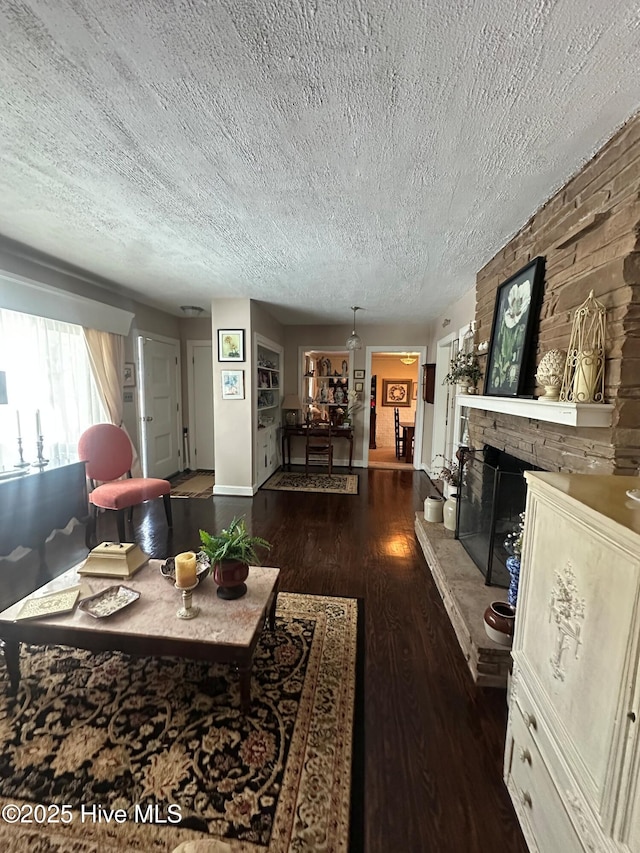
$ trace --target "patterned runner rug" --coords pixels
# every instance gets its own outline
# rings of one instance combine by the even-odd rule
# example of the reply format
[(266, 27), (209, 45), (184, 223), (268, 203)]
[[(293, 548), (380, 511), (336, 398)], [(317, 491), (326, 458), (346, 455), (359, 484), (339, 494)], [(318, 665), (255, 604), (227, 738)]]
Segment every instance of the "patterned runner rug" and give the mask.
[(358, 495), (358, 475), (350, 474), (309, 474), (278, 471), (262, 487), (263, 489), (310, 492)]
[(280, 593), (275, 633), (265, 629), (255, 654), (250, 714), (240, 713), (237, 677), (231, 667), (170, 658), (137, 658), (118, 653), (93, 654), (65, 647), (22, 647), (21, 658), (22, 679), (15, 707), (8, 699), (5, 673), (0, 694), (0, 850), (13, 851), (39, 850), (48, 853), (114, 853), (122, 851), (168, 853), (184, 842), (199, 842), (193, 850), (226, 849), (243, 853), (284, 853), (291, 850), (329, 853), (348, 850), (356, 673), (358, 604), (356, 600)]
[(187, 474), (183, 474), (172, 480), (171, 497), (200, 498), (208, 498), (212, 497), (215, 480), (214, 474), (209, 471), (198, 471)]

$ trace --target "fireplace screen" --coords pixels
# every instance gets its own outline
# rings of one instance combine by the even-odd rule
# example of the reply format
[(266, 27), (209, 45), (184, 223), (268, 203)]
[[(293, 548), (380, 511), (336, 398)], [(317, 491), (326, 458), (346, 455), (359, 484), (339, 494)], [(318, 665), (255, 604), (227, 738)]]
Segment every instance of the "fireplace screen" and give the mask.
[(509, 586), (510, 577), (505, 564), (508, 554), (504, 546), (506, 535), (517, 528), (520, 513), (525, 509), (526, 483), (523, 476), (524, 470), (539, 470), (534, 466), (490, 446), (486, 446), (483, 450), (465, 451), (462, 484), (459, 489), (457, 537), (485, 577), (485, 584), (505, 587)]

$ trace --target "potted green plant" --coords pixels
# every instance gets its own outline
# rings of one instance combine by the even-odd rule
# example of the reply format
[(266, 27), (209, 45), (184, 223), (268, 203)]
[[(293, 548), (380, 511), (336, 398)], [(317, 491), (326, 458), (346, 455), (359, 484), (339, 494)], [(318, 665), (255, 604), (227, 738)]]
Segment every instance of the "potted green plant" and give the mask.
[(259, 565), (257, 548), (271, 549), (271, 544), (259, 536), (250, 535), (243, 518), (234, 517), (228, 527), (213, 535), (201, 529), (199, 531), (203, 551), (209, 559), (214, 580), (218, 586), (217, 595), (225, 599), (235, 599), (243, 596), (248, 591), (245, 583), (250, 565)]
[(467, 393), (473, 388), (472, 394), (478, 382), (482, 377), (482, 372), (479, 363), (478, 358), (475, 353), (466, 353), (460, 350), (450, 362), (450, 370), (443, 380), (443, 384), (454, 384), (458, 385), (461, 393)]

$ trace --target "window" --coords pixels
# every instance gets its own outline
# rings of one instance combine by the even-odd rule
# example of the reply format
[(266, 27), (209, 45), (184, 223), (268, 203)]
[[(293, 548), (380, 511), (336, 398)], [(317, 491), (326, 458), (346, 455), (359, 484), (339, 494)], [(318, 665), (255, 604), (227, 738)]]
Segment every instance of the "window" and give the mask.
[(0, 370), (6, 371), (8, 405), (0, 406), (0, 468), (10, 470), (18, 461), (18, 427), (21, 434), (25, 461), (33, 462), (37, 455), (36, 412), (39, 410), (45, 457), (55, 465), (77, 460), (77, 444), (80, 434), (90, 425), (108, 420), (94, 382), (81, 326), (43, 318), (0, 308)]

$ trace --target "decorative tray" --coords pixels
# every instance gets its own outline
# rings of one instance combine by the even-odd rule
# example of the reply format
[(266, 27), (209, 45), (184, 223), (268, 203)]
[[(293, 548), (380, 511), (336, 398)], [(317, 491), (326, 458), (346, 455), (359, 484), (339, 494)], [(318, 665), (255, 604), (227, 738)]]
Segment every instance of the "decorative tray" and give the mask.
[(15, 618), (18, 620), (38, 618), (67, 613), (71, 612), (74, 608), (80, 592), (80, 584), (72, 587), (38, 597), (32, 597), (26, 600)]
[[(198, 583), (208, 574), (210, 567), (210, 563), (206, 554), (202, 550), (196, 554), (196, 579)], [(162, 575), (173, 583), (175, 583), (175, 562), (173, 557), (169, 557), (160, 567), (160, 571)]]
[(140, 598), (140, 593), (123, 585), (117, 585), (108, 588), (90, 597), (84, 599), (79, 602), (78, 608), (83, 611), (96, 618), (101, 618), (110, 616), (136, 601)]

